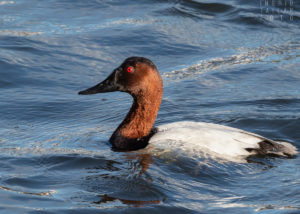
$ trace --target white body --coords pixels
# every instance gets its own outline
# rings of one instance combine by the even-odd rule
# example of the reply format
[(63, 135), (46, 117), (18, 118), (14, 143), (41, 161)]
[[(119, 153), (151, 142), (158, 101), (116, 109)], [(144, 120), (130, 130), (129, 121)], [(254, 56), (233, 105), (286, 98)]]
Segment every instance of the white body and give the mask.
[[(283, 142), (275, 142), (261, 136), (238, 129), (216, 124), (199, 122), (183, 121), (158, 126), (158, 132), (151, 138), (149, 143), (154, 145), (154, 147), (168, 150), (173, 149), (186, 151), (206, 153), (219, 157), (223, 159), (235, 160), (246, 157), (252, 154), (256, 154), (246, 150), (247, 148), (256, 149), (260, 149), (259, 143), (265, 140), (275, 143), (283, 145), (288, 152), (293, 155), (297, 155), (297, 149), (291, 144)], [(274, 152), (274, 154), (285, 155), (283, 152)]]

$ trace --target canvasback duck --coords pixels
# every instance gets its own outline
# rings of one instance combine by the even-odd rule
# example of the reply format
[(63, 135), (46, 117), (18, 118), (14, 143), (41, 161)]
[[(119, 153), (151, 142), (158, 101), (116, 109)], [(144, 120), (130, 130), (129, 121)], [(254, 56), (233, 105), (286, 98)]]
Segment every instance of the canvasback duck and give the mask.
[(274, 141), (261, 136), (238, 129), (216, 124), (188, 121), (176, 122), (156, 127), (153, 126), (159, 110), (163, 93), (163, 84), (162, 79), (154, 63), (149, 59), (142, 57), (129, 57), (118, 67), (102, 82), (88, 89), (79, 92), (80, 95), (85, 95), (118, 91), (129, 93), (133, 98), (133, 103), (129, 112), (123, 121), (113, 133), (109, 141), (112, 145), (114, 149), (124, 151), (141, 149), (146, 147), (148, 143), (152, 144), (160, 143), (168, 146), (172, 146), (169, 142), (179, 142), (203, 149), (207, 152), (228, 156), (237, 156), (266, 155), (293, 156), (297, 154), (297, 149), (290, 143)]

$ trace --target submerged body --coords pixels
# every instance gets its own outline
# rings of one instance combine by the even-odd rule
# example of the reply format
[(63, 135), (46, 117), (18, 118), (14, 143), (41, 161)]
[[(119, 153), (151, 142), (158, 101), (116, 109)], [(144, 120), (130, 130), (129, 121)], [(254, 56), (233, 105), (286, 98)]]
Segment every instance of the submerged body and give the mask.
[(161, 77), (155, 65), (151, 60), (141, 57), (131, 57), (127, 59), (117, 68), (113, 72), (110, 76), (102, 82), (86, 90), (79, 92), (79, 94), (91, 94), (118, 91), (129, 93), (133, 98), (133, 104), (129, 112), (123, 121), (114, 132), (110, 139), (113, 148), (117, 150), (134, 150), (144, 148), (150, 143), (155, 144), (174, 146), (176, 142), (184, 143), (185, 146), (201, 148), (205, 152), (210, 152), (218, 154), (220, 156), (246, 156), (258, 154), (263, 155), (269, 155), (292, 156), (297, 154), (297, 149), (289, 143), (281, 142), (276, 142), (258, 135), (241, 130), (225, 126), (215, 124), (196, 122), (177, 122), (160, 126), (157, 128), (153, 128), (154, 123), (160, 106), (163, 92), (163, 85)]

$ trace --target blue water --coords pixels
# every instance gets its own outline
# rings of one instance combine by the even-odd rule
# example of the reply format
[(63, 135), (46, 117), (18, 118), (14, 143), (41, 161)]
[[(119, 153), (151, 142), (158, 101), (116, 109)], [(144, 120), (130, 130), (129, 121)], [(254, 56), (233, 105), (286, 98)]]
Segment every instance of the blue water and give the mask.
[(128, 111), (132, 101), (129, 95), (122, 93), (113, 93), (90, 96), (78, 96), (77, 92), (101, 81), (127, 57), (135, 55), (147, 57), (155, 62), (164, 80), (164, 96), (156, 125), (185, 120), (211, 122), (240, 128), (277, 140), (287, 141), (300, 148), (300, 1), (280, 0), (227, 0), (146, 0), (134, 1), (108, 0), (104, 1), (62, 0), (39, 1), (35, 0), (0, 0), (0, 213), (158, 213), (300, 213), (300, 156), (293, 158), (256, 157), (245, 163), (222, 162), (174, 152), (162, 151), (158, 154), (135, 152), (112, 152), (108, 139)]

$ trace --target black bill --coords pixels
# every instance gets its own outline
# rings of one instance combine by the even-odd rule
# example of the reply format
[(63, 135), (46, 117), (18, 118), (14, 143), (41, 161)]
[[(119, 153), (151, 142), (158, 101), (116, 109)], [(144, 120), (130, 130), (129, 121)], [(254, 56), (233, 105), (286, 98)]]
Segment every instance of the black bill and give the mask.
[(111, 92), (119, 90), (117, 85), (115, 83), (115, 76), (116, 72), (113, 72), (109, 77), (100, 83), (92, 87), (85, 90), (79, 92), (78, 94), (81, 95), (87, 95), (99, 93)]

